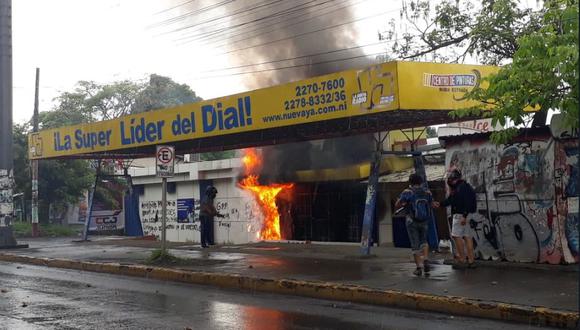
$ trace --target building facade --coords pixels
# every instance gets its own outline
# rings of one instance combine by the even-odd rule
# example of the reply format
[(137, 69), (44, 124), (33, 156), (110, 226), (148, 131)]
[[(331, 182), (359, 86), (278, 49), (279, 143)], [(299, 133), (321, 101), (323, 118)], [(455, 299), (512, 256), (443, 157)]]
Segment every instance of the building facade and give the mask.
[(518, 262), (532, 262), (556, 264), (578, 263), (579, 259), (578, 210), (578, 139), (569, 135), (555, 134), (547, 127), (542, 128), (524, 129), (519, 136), (509, 143), (497, 145), (489, 141), (489, 134), (476, 134), (445, 138), (447, 171), (457, 168), (462, 171), (465, 179), (475, 188), (478, 198), (478, 210), (476, 218), (470, 221), (470, 225), (473, 229), (477, 254), (484, 259), (501, 259)]
[[(167, 240), (175, 242), (187, 242), (198, 243), (200, 239), (200, 232), (199, 211), (200, 201), (207, 186), (212, 185), (219, 191), (214, 205), (225, 217), (215, 219), (213, 233), (215, 244), (241, 244), (256, 241), (261, 224), (261, 217), (253, 199), (248, 193), (237, 187), (237, 179), (241, 163), (239, 158), (221, 160), (176, 164), (174, 177), (168, 178), (167, 209)], [(144, 235), (161, 236), (161, 200), (162, 196), (161, 179), (155, 176), (154, 159), (143, 159), (135, 162), (129, 173), (132, 177), (134, 187), (139, 193), (139, 213)]]

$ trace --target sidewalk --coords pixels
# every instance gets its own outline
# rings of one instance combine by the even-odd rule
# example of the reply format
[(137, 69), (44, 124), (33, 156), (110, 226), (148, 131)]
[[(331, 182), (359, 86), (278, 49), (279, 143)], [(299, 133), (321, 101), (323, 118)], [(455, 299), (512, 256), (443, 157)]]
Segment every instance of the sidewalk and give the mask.
[[(358, 246), (273, 243), (259, 243), (244, 245), (216, 247), (201, 250), (198, 245), (184, 244), (169, 244), (173, 255), (192, 259), (191, 264), (172, 268), (205, 272), (235, 274), (272, 279), (288, 279), (330, 282), (363, 286), (375, 289), (387, 289), (429, 294), (457, 296), (496, 302), (545, 307), (559, 310), (578, 311), (578, 272), (540, 269), (480, 267), (476, 269), (454, 270), (443, 262), (445, 255), (435, 255), (433, 269), (430, 277), (415, 277), (411, 275), (414, 267), (408, 250), (389, 247), (377, 247), (372, 249), (373, 257), (361, 258)], [(38, 257), (100, 262), (117, 262), (123, 264), (141, 264), (160, 243), (155, 241), (120, 238), (93, 238), (91, 242), (74, 242), (70, 239), (29, 239), (22, 242), (30, 244), (30, 248), (5, 251), (3, 253)]]

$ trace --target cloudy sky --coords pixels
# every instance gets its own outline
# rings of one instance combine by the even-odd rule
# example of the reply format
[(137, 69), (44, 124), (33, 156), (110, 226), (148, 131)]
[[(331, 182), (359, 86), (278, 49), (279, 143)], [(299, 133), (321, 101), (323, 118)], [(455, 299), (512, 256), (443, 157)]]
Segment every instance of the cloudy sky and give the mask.
[[(40, 88), (41, 111), (50, 110), (59, 91), (71, 90), (78, 80), (91, 80), (102, 83), (126, 79), (145, 79), (151, 72), (168, 76), (179, 82), (189, 84), (196, 93), (206, 99), (266, 86), (281, 80), (273, 75), (284, 71), (265, 72), (248, 75), (228, 75), (241, 69), (225, 72), (206, 72), (210, 70), (248, 64), (330, 50), (377, 43), (377, 32), (385, 29), (387, 20), (399, 16), (400, 0), (307, 0), (285, 1), (243, 0), (98, 0), (13, 0), (14, 122), (28, 121), (33, 112), (35, 68), (40, 67)], [(258, 12), (253, 16), (244, 9), (268, 3), (273, 3), (262, 10), (280, 11), (301, 3), (311, 7), (312, 16), (321, 15), (314, 19), (270, 35), (264, 34), (259, 38), (232, 42), (244, 37), (245, 30), (234, 30), (228, 35), (223, 33), (209, 43), (190, 39), (192, 34), (239, 24), (260, 16)], [(354, 22), (297, 38), (293, 41), (273, 43), (260, 47), (224, 54), (226, 52), (350, 21)], [(387, 45), (371, 45), (357, 50), (366, 54), (375, 54), (385, 49)], [(289, 24), (308, 17), (303, 13), (292, 21), (290, 17), (283, 17)], [(196, 27), (175, 31), (204, 21), (213, 21)], [(243, 68), (247, 70), (265, 69), (269, 66)], [(339, 5), (349, 6), (331, 13)], [(285, 62), (276, 65), (288, 65), (293, 63)], [(190, 15), (201, 9), (202, 13)]]

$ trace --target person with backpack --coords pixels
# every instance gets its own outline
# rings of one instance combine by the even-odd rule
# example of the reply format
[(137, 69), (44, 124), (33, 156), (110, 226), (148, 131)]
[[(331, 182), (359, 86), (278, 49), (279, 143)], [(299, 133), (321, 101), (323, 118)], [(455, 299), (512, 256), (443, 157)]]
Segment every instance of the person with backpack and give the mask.
[(457, 259), (452, 268), (476, 268), (474, 260), (474, 250), (471, 225), (467, 222), (477, 210), (477, 203), (475, 191), (470, 184), (463, 180), (461, 172), (455, 168), (448, 176), (447, 183), (450, 189), (450, 193), (447, 199), (440, 203), (441, 207), (451, 206), (452, 218), (453, 218), (452, 225), (451, 235), (455, 244)]
[(428, 230), (430, 221), (433, 219), (433, 208), (435, 205), (431, 192), (423, 186), (423, 178), (417, 174), (412, 174), (409, 178), (409, 188), (404, 190), (401, 194), (395, 205), (397, 209), (402, 208), (406, 211), (406, 226), (416, 266), (416, 270), (412, 273), (417, 276), (421, 276), (424, 270), (426, 277), (429, 273), (431, 268), (428, 259), (429, 248), (428, 241)]

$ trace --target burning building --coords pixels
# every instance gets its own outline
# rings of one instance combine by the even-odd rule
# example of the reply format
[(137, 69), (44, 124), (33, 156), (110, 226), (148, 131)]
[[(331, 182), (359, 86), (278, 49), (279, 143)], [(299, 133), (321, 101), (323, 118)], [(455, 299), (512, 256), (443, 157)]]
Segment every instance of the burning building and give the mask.
[(262, 240), (278, 240), (282, 239), (280, 224), (280, 215), (277, 203), (278, 195), (285, 190), (289, 190), (293, 188), (293, 184), (277, 184), (264, 185), (259, 182), (259, 175), (256, 171), (262, 167), (263, 161), (262, 157), (258, 153), (256, 149), (248, 149), (244, 151), (244, 155), (242, 159), (243, 169), (245, 177), (238, 183), (239, 187), (251, 193), (262, 216), (262, 224), (257, 237)]
[[(353, 139), (337, 139), (331, 144), (320, 141), (309, 142), (308, 150), (294, 144), (289, 144), (282, 147), (239, 150), (237, 158), (201, 162), (197, 161), (182, 162), (176, 165), (176, 175), (168, 180), (168, 223), (167, 236), (169, 241), (199, 242), (199, 202), (207, 185), (214, 185), (218, 190), (216, 207), (226, 218), (214, 220), (213, 235), (216, 244), (239, 244), (267, 240), (323, 241), (330, 242), (360, 242), (368, 177), (370, 170), (369, 160), (371, 152), (364, 137), (359, 136), (360, 145), (355, 144)], [(392, 210), (394, 200), (405, 186), (406, 178), (392, 173), (412, 170), (413, 164), (412, 158), (384, 157), (380, 165), (381, 178), (375, 215), (374, 242), (382, 244), (392, 242), (397, 235), (396, 220)], [(141, 168), (132, 168), (130, 173), (139, 193), (140, 213), (144, 234), (160, 236), (161, 183), (155, 176), (153, 161), (139, 160)], [(388, 150), (398, 145), (397, 139), (386, 139), (384, 147)], [(294, 149), (293, 153), (281, 153)]]

